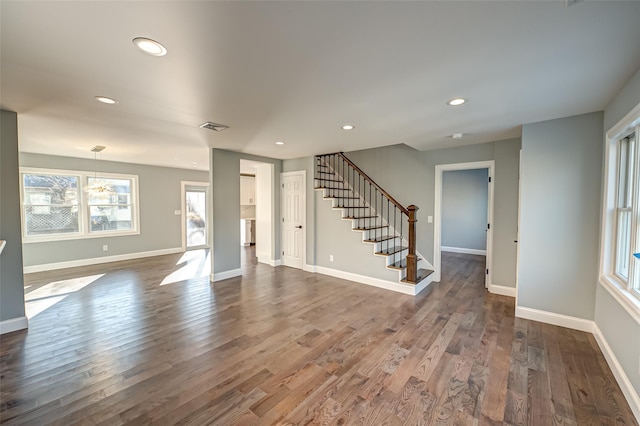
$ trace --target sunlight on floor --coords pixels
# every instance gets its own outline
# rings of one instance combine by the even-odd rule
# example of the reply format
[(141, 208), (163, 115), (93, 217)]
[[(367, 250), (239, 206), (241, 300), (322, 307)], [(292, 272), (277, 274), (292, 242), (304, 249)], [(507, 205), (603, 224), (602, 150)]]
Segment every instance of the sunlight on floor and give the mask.
[(210, 250), (206, 249), (187, 251), (176, 264), (177, 265), (185, 264), (184, 266), (168, 275), (164, 278), (160, 285), (165, 285), (202, 277), (208, 277), (211, 271), (210, 258)]
[(79, 290), (94, 282), (106, 274), (95, 275), (82, 277), (59, 281), (49, 283), (30, 291), (32, 286), (25, 287), (25, 303), (26, 316), (30, 319), (64, 299), (70, 294)]

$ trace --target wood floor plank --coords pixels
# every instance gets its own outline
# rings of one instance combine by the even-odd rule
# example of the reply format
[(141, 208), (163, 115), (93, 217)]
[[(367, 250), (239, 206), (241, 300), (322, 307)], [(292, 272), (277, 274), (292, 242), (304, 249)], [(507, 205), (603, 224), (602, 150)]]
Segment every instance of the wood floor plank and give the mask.
[[(3, 335), (0, 340), (0, 423), (4, 425), (142, 425), (194, 425), (347, 424), (380, 425), (534, 425), (638, 424), (595, 341), (589, 334), (514, 318), (514, 299), (487, 293), (484, 287), (484, 257), (443, 252), (442, 280), (415, 297), (285, 267), (273, 268), (256, 262), (253, 248), (243, 249), (243, 276), (211, 284), (206, 275), (171, 281), (184, 265), (180, 254), (25, 275), (25, 287), (30, 299), (63, 296), (58, 302), (30, 319), (30, 329)], [(187, 264), (195, 270), (202, 269), (205, 253), (191, 253)]]

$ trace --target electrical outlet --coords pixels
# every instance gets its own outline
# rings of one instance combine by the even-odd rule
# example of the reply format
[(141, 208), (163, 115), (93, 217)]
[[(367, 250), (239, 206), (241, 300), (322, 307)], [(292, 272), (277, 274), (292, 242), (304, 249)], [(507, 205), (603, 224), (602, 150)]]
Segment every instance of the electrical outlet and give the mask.
[(332, 262), (334, 261), (334, 257), (333, 255), (329, 255), (329, 261)]
[(179, 216), (183, 213), (182, 212), (181, 210), (174, 210), (174, 215)]
[(108, 245), (103, 245), (102, 247), (103, 251), (108, 251)]
[(427, 223), (433, 223), (433, 216), (428, 216), (427, 219)]

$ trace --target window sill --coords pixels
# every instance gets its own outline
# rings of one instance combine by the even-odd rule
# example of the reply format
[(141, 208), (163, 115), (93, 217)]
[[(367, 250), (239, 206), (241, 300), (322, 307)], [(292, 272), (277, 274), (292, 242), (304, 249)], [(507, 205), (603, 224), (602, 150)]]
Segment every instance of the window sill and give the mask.
[(599, 282), (640, 326), (640, 299), (633, 294), (624, 286), (619, 283), (614, 277), (606, 276), (601, 276)]
[(60, 235), (60, 234), (48, 236), (28, 237), (23, 236), (22, 243), (27, 244), (33, 243), (56, 242), (75, 240), (99, 238), (106, 238), (139, 235), (140, 231), (137, 230), (133, 231), (125, 231), (127, 232), (115, 231), (111, 232), (107, 231), (97, 234), (74, 234)]

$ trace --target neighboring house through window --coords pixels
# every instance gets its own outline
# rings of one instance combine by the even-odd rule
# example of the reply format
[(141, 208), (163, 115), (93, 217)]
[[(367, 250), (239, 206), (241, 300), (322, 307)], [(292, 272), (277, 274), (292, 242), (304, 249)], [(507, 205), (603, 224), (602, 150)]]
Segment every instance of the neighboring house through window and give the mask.
[(138, 205), (138, 176), (132, 175), (101, 174), (98, 178), (92, 172), (21, 168), (21, 187), (24, 242), (44, 241), (107, 236), (139, 234)]

